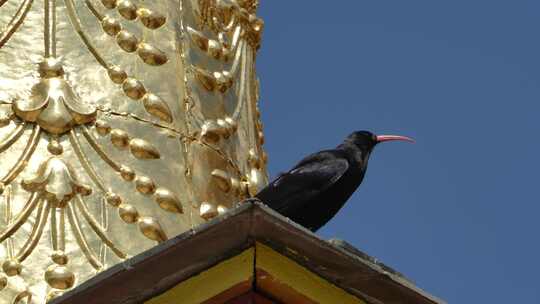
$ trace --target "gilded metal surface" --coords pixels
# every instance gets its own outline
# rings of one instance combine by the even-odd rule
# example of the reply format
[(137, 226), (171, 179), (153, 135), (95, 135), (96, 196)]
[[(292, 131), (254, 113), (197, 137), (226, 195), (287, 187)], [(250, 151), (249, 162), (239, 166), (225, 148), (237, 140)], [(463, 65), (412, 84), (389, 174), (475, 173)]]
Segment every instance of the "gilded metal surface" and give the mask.
[(0, 0), (0, 303), (43, 303), (80, 284), (97, 273), (225, 211), (238, 201), (254, 193), (267, 181), (265, 168), (266, 156), (261, 146), (264, 140), (257, 106), (258, 86), (254, 65), (255, 53), (259, 47), (263, 23), (255, 14), (257, 0)]

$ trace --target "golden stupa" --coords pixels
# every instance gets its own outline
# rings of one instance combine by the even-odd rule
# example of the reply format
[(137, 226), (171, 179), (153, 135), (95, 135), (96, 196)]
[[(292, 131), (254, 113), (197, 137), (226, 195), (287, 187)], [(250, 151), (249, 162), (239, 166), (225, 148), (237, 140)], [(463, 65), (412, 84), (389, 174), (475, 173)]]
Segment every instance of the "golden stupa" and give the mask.
[(255, 192), (267, 182), (265, 166), (266, 156), (261, 146), (264, 140), (257, 103), (259, 86), (254, 63), (263, 24), (255, 15), (257, 0), (0, 0), (0, 193), (0, 304), (43, 303), (82, 283), (102, 271), (214, 217)]

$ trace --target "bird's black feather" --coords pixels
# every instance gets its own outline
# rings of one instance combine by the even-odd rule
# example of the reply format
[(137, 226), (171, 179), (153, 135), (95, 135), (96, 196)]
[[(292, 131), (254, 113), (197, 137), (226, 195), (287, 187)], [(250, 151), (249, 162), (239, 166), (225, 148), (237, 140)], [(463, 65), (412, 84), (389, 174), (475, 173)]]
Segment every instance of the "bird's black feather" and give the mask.
[[(281, 213), (290, 213), (306, 207), (305, 205), (325, 191), (329, 187), (342, 177), (349, 167), (348, 161), (344, 158), (337, 158), (335, 154), (328, 151), (324, 151), (310, 155), (301, 161), (292, 169), (288, 172), (284, 173), (279, 176), (256, 196), (264, 202), (268, 202), (270, 207)], [(296, 202), (294, 205), (290, 202)]]

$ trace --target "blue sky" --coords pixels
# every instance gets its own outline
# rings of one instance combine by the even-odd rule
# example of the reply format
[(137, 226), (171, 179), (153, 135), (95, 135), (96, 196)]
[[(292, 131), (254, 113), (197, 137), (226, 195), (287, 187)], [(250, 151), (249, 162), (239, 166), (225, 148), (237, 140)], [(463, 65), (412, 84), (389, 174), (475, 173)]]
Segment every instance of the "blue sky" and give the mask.
[(325, 238), (342, 238), (407, 275), (419, 286), (451, 303), (540, 303), (540, 193), (540, 1), (459, 0), (445, 1), (421, 0), (277, 1), (261, 0), (260, 14), (265, 21), (265, 30), (257, 64), (262, 86), (260, 102), (265, 129), (270, 175), (287, 170), (306, 154), (335, 146), (351, 131), (364, 129), (379, 133), (395, 133), (415, 137), (417, 144), (389, 143), (378, 146), (372, 156), (364, 183), (342, 210), (319, 234)]

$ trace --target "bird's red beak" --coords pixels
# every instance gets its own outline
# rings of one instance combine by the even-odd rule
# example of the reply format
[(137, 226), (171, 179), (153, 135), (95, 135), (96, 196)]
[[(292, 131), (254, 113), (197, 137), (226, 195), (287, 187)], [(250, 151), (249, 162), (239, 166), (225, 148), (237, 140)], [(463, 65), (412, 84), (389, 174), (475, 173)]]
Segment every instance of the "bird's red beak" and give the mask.
[(414, 143), (415, 143), (415, 140), (411, 138), (405, 136), (393, 135), (378, 135), (377, 137), (376, 135), (377, 143), (378, 143), (386, 141), (408, 141)]

